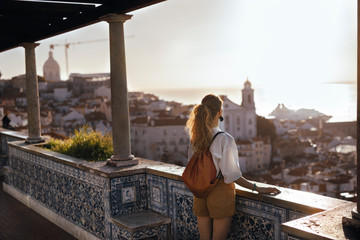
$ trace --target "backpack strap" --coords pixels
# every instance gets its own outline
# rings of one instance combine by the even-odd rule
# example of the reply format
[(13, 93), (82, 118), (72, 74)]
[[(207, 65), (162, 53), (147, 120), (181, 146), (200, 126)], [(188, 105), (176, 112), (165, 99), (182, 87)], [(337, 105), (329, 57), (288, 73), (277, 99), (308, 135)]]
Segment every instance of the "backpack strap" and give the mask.
[[(225, 133), (221, 131), (220, 131), (216, 133), (212, 139), (211, 143), (208, 149), (209, 149), (212, 143), (215, 139), (220, 133)], [(219, 179), (223, 177), (221, 170), (220, 170), (217, 176), (216, 175), (216, 179)]]
[(218, 176), (217, 174), (216, 178), (219, 179), (223, 177), (221, 170), (220, 169)]
[(225, 132), (220, 131), (216, 133), (213, 137), (209, 147), (209, 149), (212, 143), (215, 139), (220, 133), (224, 133)]

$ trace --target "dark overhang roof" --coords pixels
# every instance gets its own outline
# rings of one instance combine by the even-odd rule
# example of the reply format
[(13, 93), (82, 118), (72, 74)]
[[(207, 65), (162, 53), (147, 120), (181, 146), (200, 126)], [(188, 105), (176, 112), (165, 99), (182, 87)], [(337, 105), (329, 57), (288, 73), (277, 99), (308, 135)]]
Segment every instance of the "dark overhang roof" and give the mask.
[(165, 0), (0, 0), (0, 52), (14, 48), (25, 42), (35, 42), (41, 40), (92, 24), (100, 21), (100, 17), (109, 14), (123, 14), (160, 2)]

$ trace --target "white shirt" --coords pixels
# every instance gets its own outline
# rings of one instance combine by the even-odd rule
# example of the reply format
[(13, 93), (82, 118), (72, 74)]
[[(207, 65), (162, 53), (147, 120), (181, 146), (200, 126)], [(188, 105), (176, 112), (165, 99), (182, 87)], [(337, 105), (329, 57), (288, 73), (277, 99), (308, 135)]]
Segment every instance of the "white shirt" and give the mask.
[[(213, 161), (217, 171), (217, 176), (221, 170), (222, 174), (224, 178), (224, 182), (228, 184), (238, 179), (243, 175), (240, 169), (238, 153), (237, 147), (234, 139), (229, 133), (224, 132), (217, 135), (217, 136), (213, 142), (210, 147), (210, 151), (212, 154)], [(192, 156), (194, 152), (190, 143), (188, 154), (188, 162)], [(221, 131), (217, 126), (213, 130), (213, 137), (217, 132)]]

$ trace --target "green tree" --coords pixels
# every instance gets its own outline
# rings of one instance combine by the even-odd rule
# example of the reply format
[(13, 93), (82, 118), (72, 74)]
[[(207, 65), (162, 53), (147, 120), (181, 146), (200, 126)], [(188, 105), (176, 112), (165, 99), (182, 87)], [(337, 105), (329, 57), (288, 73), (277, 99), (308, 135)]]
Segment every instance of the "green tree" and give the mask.
[(274, 141), (277, 137), (276, 130), (275, 126), (272, 121), (265, 118), (266, 117), (258, 116), (257, 114), (257, 132), (258, 136), (265, 137), (270, 137), (271, 143), (275, 142)]

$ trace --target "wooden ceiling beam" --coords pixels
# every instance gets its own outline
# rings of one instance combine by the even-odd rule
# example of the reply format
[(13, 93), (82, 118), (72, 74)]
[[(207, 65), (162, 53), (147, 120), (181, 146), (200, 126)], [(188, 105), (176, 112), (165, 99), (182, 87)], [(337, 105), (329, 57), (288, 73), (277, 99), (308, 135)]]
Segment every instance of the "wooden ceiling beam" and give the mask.
[(38, 14), (42, 14), (61, 13), (67, 13), (83, 11), (96, 8), (96, 5), (73, 4), (59, 3), (38, 2), (34, 2), (14, 1), (5, 0), (0, 2), (0, 14), (7, 14), (5, 15), (24, 13), (29, 12), (34, 15)]
[[(89, 0), (94, 3), (100, 2), (103, 4), (98, 6), (92, 5), (61, 3), (27, 2), (2, 0), (0, 2), (0, 30), (1, 34), (0, 43), (0, 52), (14, 48), (25, 42), (35, 42), (64, 33), (99, 22), (101, 17), (110, 14), (122, 14), (160, 2), (165, 0)], [(79, 2), (79, 0), (63, 0), (66, 2)], [(86, 0), (80, 0), (80, 2), (89, 2)]]
[(75, 3), (92, 4), (104, 4), (114, 1), (112, 0), (47, 0), (45, 1), (56, 2), (64, 2)]

